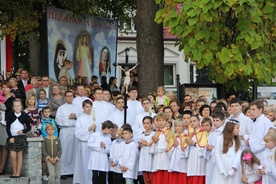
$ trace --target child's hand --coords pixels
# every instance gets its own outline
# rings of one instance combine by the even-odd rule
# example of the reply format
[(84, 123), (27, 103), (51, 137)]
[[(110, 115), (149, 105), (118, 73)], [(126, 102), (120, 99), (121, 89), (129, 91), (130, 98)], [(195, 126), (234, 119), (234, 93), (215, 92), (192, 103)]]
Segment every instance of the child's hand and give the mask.
[(159, 137), (153, 136), (152, 139), (154, 143), (157, 143), (159, 141)]
[(179, 143), (175, 138), (174, 141), (174, 147), (178, 147)]
[(246, 175), (243, 175), (241, 178), (241, 182), (245, 184), (249, 183), (247, 182), (247, 178)]
[(207, 144), (206, 147), (206, 148), (208, 151), (212, 151), (214, 147), (215, 146)]
[(96, 124), (91, 125), (88, 129), (88, 131), (95, 130), (96, 128)]
[(115, 164), (112, 160), (111, 162), (111, 166), (114, 167), (118, 164)]
[(24, 133), (23, 132), (22, 130), (21, 130), (20, 130), (17, 132), (19, 135)]
[(105, 143), (101, 142), (100, 143), (100, 147), (105, 148), (106, 148), (106, 147)]
[(191, 140), (193, 139), (186, 138), (185, 140), (186, 144), (193, 146), (195, 143), (195, 142)]
[(146, 140), (142, 139), (141, 138), (141, 142), (143, 146), (148, 146), (148, 142)]
[(9, 142), (13, 144), (15, 140), (13, 139), (15, 138), (12, 138), (8, 141), (11, 141)]
[(138, 141), (138, 148), (141, 148), (142, 146), (142, 142), (140, 141)]
[(264, 175), (265, 173), (265, 168), (261, 168), (263, 169), (259, 169), (258, 171), (260, 175)]

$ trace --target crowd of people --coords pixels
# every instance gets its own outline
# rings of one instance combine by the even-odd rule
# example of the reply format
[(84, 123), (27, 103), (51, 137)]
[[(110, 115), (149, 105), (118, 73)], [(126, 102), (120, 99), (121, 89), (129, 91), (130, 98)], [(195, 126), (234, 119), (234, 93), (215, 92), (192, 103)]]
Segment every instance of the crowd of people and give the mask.
[(126, 89), (117, 87), (116, 77), (111, 77), (108, 85), (103, 75), (99, 84), (97, 76), (92, 76), (90, 84), (78, 83), (77, 79), (75, 85), (68, 86), (67, 76), (61, 76), (58, 82), (54, 82), (47, 76), (29, 76), (27, 69), (22, 71), (16, 75), (2, 80), (0, 100), (1, 123), (0, 128), (0, 139), (1, 151), (0, 174), (5, 173), (5, 166), (9, 151), (13, 170), (12, 178), (20, 178), (23, 150), (27, 148), (27, 137), (35, 137), (42, 136), (44, 140), (42, 146), (42, 178), (52, 184), (60, 183), (60, 178), (64, 179), (73, 174), (73, 184), (125, 184), (139, 183), (154, 184), (222, 184), (243, 183), (247, 184), (260, 183), (267, 184), (276, 183), (276, 115), (275, 108), (276, 104), (269, 104), (264, 100), (256, 100), (249, 103), (236, 98), (234, 94), (230, 94), (224, 99), (208, 102), (205, 96), (200, 96), (193, 99), (189, 94), (184, 95), (184, 100), (180, 103), (173, 92), (166, 92), (165, 88), (161, 86), (154, 92), (139, 96), (136, 86), (129, 86), (127, 93), (127, 116), (124, 120), (125, 99), (123, 95)]

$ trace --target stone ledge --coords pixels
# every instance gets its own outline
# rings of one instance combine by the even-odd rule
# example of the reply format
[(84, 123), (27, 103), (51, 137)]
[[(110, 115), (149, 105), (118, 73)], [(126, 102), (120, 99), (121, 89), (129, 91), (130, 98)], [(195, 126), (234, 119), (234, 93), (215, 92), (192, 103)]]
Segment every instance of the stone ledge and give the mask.
[(29, 184), (29, 178), (27, 177), (13, 178), (9, 178), (10, 175), (1, 175), (0, 178), (0, 184)]
[(35, 137), (31, 138), (27, 138), (27, 141), (30, 142), (42, 142), (43, 140), (43, 138), (41, 137)]

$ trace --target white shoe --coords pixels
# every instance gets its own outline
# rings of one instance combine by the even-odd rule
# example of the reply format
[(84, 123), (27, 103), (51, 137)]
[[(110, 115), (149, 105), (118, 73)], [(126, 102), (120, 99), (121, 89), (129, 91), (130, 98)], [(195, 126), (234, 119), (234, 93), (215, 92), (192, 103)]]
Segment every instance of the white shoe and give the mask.
[(44, 181), (48, 181), (48, 179), (47, 175), (43, 175), (42, 178)]

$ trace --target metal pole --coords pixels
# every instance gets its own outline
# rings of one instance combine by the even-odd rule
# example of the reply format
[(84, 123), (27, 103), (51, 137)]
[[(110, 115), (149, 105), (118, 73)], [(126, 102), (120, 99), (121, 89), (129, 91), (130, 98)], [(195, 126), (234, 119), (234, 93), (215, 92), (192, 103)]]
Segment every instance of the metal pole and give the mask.
[(178, 101), (180, 101), (181, 103), (180, 96), (180, 75), (178, 74), (176, 75), (177, 89), (177, 97)]
[[(127, 102), (127, 96), (128, 96), (126, 91), (125, 90), (124, 99), (124, 124), (126, 124), (127, 116), (127, 107), (128, 109)], [(125, 62), (127, 66), (128, 64), (128, 54), (129, 48), (126, 48), (125, 51)]]

